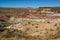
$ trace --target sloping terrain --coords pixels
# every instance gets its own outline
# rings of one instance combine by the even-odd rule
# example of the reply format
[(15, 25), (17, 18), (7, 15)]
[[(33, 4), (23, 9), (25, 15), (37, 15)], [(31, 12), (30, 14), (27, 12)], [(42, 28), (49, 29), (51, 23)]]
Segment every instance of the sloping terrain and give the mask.
[[(3, 9), (5, 8), (0, 8), (0, 14), (2, 14), (4, 15), (1, 15), (0, 20), (0, 36), (1, 34), (0, 39), (3, 40), (60, 40), (60, 13), (59, 12), (55, 12), (59, 9), (51, 11), (49, 7), (49, 9), (44, 8), (42, 9), (36, 9), (26, 8), (28, 9), (24, 8), (19, 8), (21, 9), (17, 8), (9, 8), (5, 9), (7, 8)], [(11, 16), (10, 14), (11, 12)], [(52, 7), (52, 9), (53, 9), (53, 8)], [(55, 9), (55, 8), (54, 7), (54, 9)], [(8, 13), (8, 14), (7, 15), (7, 13)]]
[[(43, 20), (39, 19), (29, 19), (25, 18), (27, 19), (21, 18), (23, 19), (19, 19), (20, 20), (18, 24), (17, 22), (18, 18), (17, 20), (13, 21), (16, 23), (5, 28), (10, 29), (16, 29), (26, 33), (31, 36), (34, 37), (32, 36), (37, 36), (44, 37), (40, 39), (45, 40), (49, 39), (47, 40), (53, 40), (59, 37), (60, 37), (59, 33), (60, 34), (59, 30), (60, 32), (60, 21), (58, 20), (47, 20), (41, 19)], [(37, 21), (38, 20), (40, 21)], [(38, 40), (39, 40), (39, 39), (38, 38)], [(45, 38), (46, 38), (46, 39), (45, 39)]]

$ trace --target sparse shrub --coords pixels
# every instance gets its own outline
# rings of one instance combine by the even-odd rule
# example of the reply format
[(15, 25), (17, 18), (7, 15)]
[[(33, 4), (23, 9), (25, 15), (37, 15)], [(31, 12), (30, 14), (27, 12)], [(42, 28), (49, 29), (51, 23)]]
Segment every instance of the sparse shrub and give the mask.
[(57, 22), (56, 24), (53, 26), (57, 26)]
[(25, 32), (29, 31), (29, 29), (28, 27), (25, 31)]
[(35, 26), (35, 28), (38, 28), (38, 26)]
[(28, 24), (31, 24), (31, 22), (28, 22)]
[(46, 22), (50, 24), (50, 22), (48, 21)]
[(11, 36), (11, 31), (7, 30), (4, 30), (2, 33), (2, 37), (7, 37), (7, 38)]

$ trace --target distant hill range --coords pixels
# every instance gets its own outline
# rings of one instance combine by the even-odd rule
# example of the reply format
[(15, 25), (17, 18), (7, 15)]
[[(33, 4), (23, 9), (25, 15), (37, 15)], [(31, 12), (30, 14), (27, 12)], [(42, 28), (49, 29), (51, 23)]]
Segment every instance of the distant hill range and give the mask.
[(52, 11), (58, 11), (60, 14), (60, 7), (39, 7), (38, 9), (50, 8)]
[(34, 11), (38, 12), (42, 10), (43, 9), (48, 9), (46, 8), (50, 9), (52, 9), (50, 10), (56, 12), (60, 13), (60, 7), (45, 7), (33, 8), (29, 7), (25, 8), (10, 8), (4, 7), (0, 7), (0, 16), (3, 15), (13, 15), (17, 13), (18, 14), (22, 13), (23, 12), (36, 12)]
[(42, 9), (49, 8), (53, 11), (58, 11), (60, 14), (60, 7), (44, 7), (34, 8), (30, 7), (24, 8), (10, 8), (4, 7), (0, 7), (0, 10), (15, 10), (13, 11), (18, 10), (23, 10), (21, 11), (31, 10), (39, 10), (40, 11)]
[(9, 15), (9, 16), (13, 16), (17, 18), (36, 18), (39, 19), (37, 18), (43, 19), (41, 18), (46, 19), (46, 18), (51, 19), (60, 18), (60, 7), (45, 7), (33, 8), (29, 7), (25, 8), (8, 8), (0, 7), (0, 16)]

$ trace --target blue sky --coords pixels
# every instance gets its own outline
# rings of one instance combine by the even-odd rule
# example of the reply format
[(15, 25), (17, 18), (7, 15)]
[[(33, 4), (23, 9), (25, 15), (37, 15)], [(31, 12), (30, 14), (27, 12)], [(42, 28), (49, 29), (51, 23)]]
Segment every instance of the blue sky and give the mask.
[(31, 7), (35, 8), (40, 7), (47, 7), (52, 6), (50, 7), (55, 6), (60, 6), (60, 0), (0, 0), (0, 7), (14, 7), (18, 8), (23, 7)]

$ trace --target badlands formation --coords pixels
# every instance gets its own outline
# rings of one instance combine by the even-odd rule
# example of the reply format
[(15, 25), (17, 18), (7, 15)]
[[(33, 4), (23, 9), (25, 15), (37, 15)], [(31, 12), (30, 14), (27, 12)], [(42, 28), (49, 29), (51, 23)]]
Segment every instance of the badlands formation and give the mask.
[[(14, 17), (12, 17), (10, 18), (10, 21), (13, 25), (11, 25), (7, 27), (4, 27), (8, 29), (17, 29), (17, 30), (20, 30), (28, 34), (28, 35), (31, 35), (31, 36), (42, 36), (42, 37), (45, 37), (45, 36), (50, 38), (50, 37), (53, 38), (52, 40), (57, 37), (59, 36), (56, 36), (56, 35), (59, 35), (59, 33), (58, 32), (60, 31), (60, 14), (55, 12), (48, 11), (49, 9), (47, 11), (44, 10), (44, 11), (42, 11), (40, 13), (43, 13), (39, 15), (39, 14), (37, 14), (36, 15), (34, 14), (35, 12), (29, 12), (29, 14), (28, 15), (26, 15), (28, 13), (24, 14), (24, 12), (23, 13), (24, 15), (23, 15), (24, 17), (21, 17), (21, 15), (20, 16), (19, 15)], [(58, 40), (60, 40), (59, 38)], [(33, 13), (31, 14), (31, 13)], [(26, 16), (28, 16), (26, 17)]]
[[(51, 20), (47, 19), (34, 19), (22, 18), (18, 18), (20, 19), (16, 19), (19, 21), (14, 20), (15, 24), (11, 25), (8, 27), (6, 28), (16, 29), (20, 30), (24, 32), (28, 33), (28, 34), (33, 36), (36, 35), (44, 36), (45, 32), (46, 33), (53, 35), (57, 33), (56, 32), (57, 28), (60, 28), (60, 19), (55, 19)], [(18, 24), (18, 22), (19, 22), (19, 23)]]

